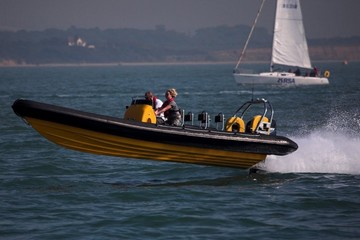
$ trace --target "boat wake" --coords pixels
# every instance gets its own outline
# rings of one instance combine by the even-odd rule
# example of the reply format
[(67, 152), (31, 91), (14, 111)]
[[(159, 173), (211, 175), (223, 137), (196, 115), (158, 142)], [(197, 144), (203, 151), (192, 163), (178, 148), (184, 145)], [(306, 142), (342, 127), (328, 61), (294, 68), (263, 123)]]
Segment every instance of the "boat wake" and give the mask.
[(328, 130), (316, 131), (306, 136), (298, 137), (292, 137), (293, 140), (298, 143), (299, 149), (295, 152), (286, 156), (268, 156), (265, 162), (256, 167), (267, 172), (295, 173), (327, 173), (350, 174), (360, 174), (360, 137), (353, 134), (344, 132), (340, 133), (336, 131), (332, 132), (327, 131)]

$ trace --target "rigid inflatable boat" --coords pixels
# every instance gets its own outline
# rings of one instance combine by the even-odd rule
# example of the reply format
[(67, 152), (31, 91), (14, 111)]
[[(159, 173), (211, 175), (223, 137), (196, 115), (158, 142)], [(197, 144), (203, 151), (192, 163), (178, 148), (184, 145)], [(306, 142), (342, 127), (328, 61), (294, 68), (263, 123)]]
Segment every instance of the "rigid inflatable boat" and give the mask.
[[(194, 114), (182, 112), (182, 126), (174, 126), (157, 124), (156, 117), (151, 103), (143, 99), (133, 98), (130, 106), (127, 107), (123, 118), (101, 115), (29, 100), (19, 99), (14, 102), (12, 106), (14, 112), (43, 136), (49, 140), (63, 147), (89, 153), (139, 159), (144, 159), (219, 166), (243, 168), (250, 168), (265, 159), (267, 155), (285, 155), (294, 152), (298, 147), (296, 143), (285, 137), (276, 135), (275, 122), (273, 118), (273, 110), (270, 102), (264, 99), (251, 100), (241, 105), (234, 115), (227, 119), (221, 113), (215, 117), (216, 126), (210, 126), (212, 122), (208, 113), (204, 112), (200, 113), (195, 121)], [(260, 105), (262, 110), (259, 115), (254, 116), (245, 124), (245, 115), (253, 105)]]

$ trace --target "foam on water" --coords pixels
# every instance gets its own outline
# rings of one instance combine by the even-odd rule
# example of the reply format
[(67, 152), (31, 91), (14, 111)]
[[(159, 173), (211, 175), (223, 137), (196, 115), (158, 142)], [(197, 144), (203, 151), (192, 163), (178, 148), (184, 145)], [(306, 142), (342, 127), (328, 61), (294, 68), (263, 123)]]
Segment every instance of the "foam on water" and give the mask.
[(354, 105), (330, 108), (331, 116), (323, 126), (312, 130), (307, 128), (307, 133), (289, 137), (296, 142), (299, 147), (297, 151), (286, 156), (268, 156), (265, 162), (260, 165), (260, 168), (269, 172), (286, 172), (321, 173), (356, 174), (360, 174), (360, 116), (359, 109)]
[(297, 137), (291, 138), (297, 143), (299, 147), (297, 151), (287, 156), (268, 156), (267, 160), (259, 167), (263, 170), (270, 172), (280, 172), (284, 173), (293, 172), (320, 173), (358, 174), (360, 174), (360, 138), (355, 136), (349, 135), (345, 133), (341, 134), (337, 132), (316, 131), (308, 135), (301, 137)]

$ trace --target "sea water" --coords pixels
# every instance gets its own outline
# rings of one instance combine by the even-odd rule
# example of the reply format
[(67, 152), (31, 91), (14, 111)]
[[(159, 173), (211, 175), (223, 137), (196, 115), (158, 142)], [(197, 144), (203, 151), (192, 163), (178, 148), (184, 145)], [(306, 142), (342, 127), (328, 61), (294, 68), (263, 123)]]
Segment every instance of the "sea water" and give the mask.
[[(347, 65), (336, 63), (320, 63), (318, 67), (331, 70), (330, 85), (305, 87), (267, 87), (237, 86), (232, 77), (232, 66), (224, 64), (196, 65), (144, 65), (45, 67), (0, 67), (0, 131), (0, 239), (255, 239), (358, 239), (360, 235), (360, 90), (359, 63), (352, 62)], [(267, 98), (274, 107), (278, 135), (287, 136), (299, 144), (299, 150), (287, 156), (270, 156), (257, 167), (263, 170), (256, 174), (249, 174), (248, 170), (93, 155), (65, 149), (47, 141), (12, 112), (11, 105), (19, 97), (101, 114), (122, 117), (133, 96), (142, 96), (149, 89), (163, 100), (166, 89), (175, 87), (179, 94), (176, 100), (182, 109), (196, 113), (207, 111), (212, 118), (220, 112), (229, 118), (243, 102), (252, 98)], [(260, 64), (246, 66), (258, 70), (266, 70), (268, 66)]]

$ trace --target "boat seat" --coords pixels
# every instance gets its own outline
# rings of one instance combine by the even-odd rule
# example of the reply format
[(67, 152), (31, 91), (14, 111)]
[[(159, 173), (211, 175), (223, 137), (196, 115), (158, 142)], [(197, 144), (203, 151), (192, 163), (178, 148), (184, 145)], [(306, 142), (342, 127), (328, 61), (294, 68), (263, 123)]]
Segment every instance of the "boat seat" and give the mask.
[(242, 119), (239, 117), (232, 117), (228, 119), (225, 126), (225, 130), (231, 132), (241, 132), (241, 133), (245, 132), (245, 125), (243, 119)]
[(124, 115), (124, 119), (129, 120), (140, 122), (151, 123), (155, 124), (156, 122), (156, 117), (153, 109), (151, 105), (145, 104), (131, 104), (126, 111)]
[[(224, 128), (224, 123), (225, 125), (224, 121), (225, 119), (224, 114), (220, 113), (216, 116), (215, 117), (216, 128), (217, 130), (221, 129), (223, 132)], [(220, 125), (221, 127), (218, 126)]]
[(191, 122), (191, 125), (193, 125), (194, 121), (194, 114), (192, 112), (188, 112), (188, 113), (183, 115), (183, 122), (185, 125), (185, 122)]
[(205, 123), (208, 119), (208, 113), (207, 112), (203, 112), (199, 114), (198, 115), (198, 121), (202, 121), (200, 122)]
[(210, 120), (209, 117), (210, 117), (208, 113), (204, 111), (202, 113), (198, 114), (198, 120), (200, 124), (200, 127), (205, 128), (203, 129), (207, 129), (210, 125), (210, 121), (209, 123)]
[(215, 121), (216, 123), (223, 122), (224, 122), (224, 114), (220, 113), (216, 116), (215, 117)]
[[(246, 132), (253, 133), (257, 130), (258, 125), (261, 124), (260, 122), (260, 121), (262, 117), (261, 115), (255, 115), (246, 125)], [(269, 123), (269, 121), (267, 117), (264, 117), (262, 123), (260, 126), (259, 130), (263, 131), (267, 131), (269, 129), (264, 129), (268, 126), (265, 126), (264, 123)]]
[(190, 112), (185, 115), (184, 116), (184, 121), (186, 122), (193, 121), (193, 115), (195, 115), (191, 112)]

